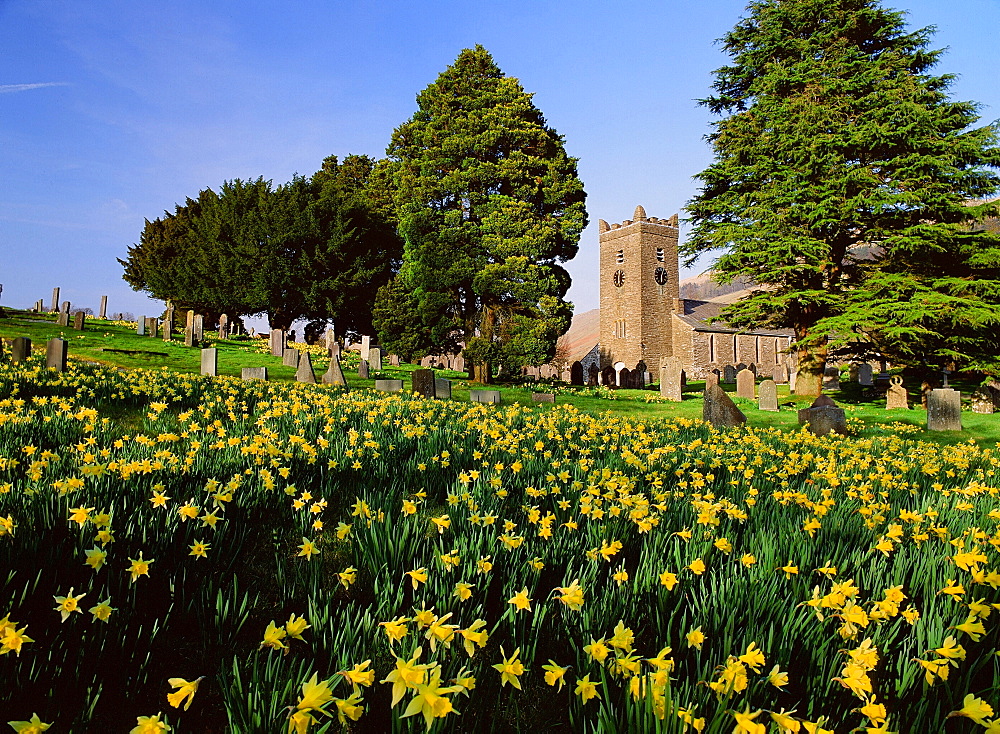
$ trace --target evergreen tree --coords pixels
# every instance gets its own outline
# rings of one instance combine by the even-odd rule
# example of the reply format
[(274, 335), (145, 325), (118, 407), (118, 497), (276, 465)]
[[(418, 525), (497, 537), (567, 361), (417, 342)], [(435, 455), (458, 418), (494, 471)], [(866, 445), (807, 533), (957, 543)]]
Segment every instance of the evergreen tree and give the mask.
[(1000, 310), (1000, 237), (970, 230), (969, 222), (996, 211), (995, 204), (968, 205), (970, 199), (986, 198), (999, 187), (994, 168), (1000, 163), (996, 126), (977, 127), (977, 105), (948, 99), (952, 75), (931, 73), (942, 52), (928, 49), (932, 29), (907, 31), (902, 13), (884, 8), (875, 0), (758, 0), (749, 4), (747, 16), (722, 40), (733, 64), (715, 71), (714, 95), (701, 103), (722, 117), (709, 137), (715, 151), (715, 162), (698, 176), (704, 186), (688, 207), (695, 226), (683, 250), (690, 260), (702, 252), (724, 249), (714, 268), (721, 283), (745, 276), (757, 284), (751, 295), (728, 308), (722, 316), (739, 327), (775, 326), (793, 328), (800, 359), (797, 394), (818, 395), (828, 350), (863, 358), (881, 356), (897, 363), (943, 365), (953, 360), (964, 367), (997, 370)]
[(456, 61), (418, 96), (418, 112), (394, 132), (387, 154), (394, 161), (399, 229), (405, 242), (401, 277), (418, 307), (414, 314), (425, 341), (438, 351), (453, 349), (461, 341), (475, 380), (489, 383), (494, 366), (513, 372), (524, 364), (544, 362), (553, 355), (556, 338), (570, 327), (571, 305), (564, 300), (570, 279), (560, 264), (577, 253), (579, 235), (586, 224), (585, 197), (574, 159), (567, 156), (561, 136), (551, 129), (517, 79), (505, 76), (482, 46), (463, 50)]

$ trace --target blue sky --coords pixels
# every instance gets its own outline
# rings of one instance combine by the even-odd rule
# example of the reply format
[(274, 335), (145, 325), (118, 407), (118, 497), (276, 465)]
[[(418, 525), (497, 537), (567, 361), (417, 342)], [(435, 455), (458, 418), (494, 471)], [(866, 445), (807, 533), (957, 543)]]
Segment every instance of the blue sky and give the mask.
[[(60, 285), (64, 300), (96, 309), (101, 295), (109, 294), (109, 310), (154, 313), (160, 307), (125, 285), (117, 261), (138, 238), (145, 218), (155, 218), (185, 197), (227, 179), (263, 176), (279, 182), (316, 171), (325, 155), (359, 153), (381, 157), (393, 129), (414, 113), (416, 95), (467, 47), (483, 43), (506, 73), (519, 78), (579, 162), (592, 223), (584, 233), (579, 256), (568, 265), (575, 282), (569, 296), (579, 311), (597, 307), (597, 218), (621, 222), (641, 202), (650, 216), (670, 216), (696, 192), (692, 176), (708, 164), (711, 153), (703, 138), (712, 117), (694, 101), (708, 94), (712, 71), (727, 61), (714, 42), (741, 17), (745, 2), (730, 0), (623, 2), (543, 0), (512, 2), (175, 1), (169, 3), (66, 0), (0, 0), (0, 263), (1, 303), (26, 307)], [(938, 69), (959, 75), (952, 95), (981, 103), (984, 121), (999, 119), (1000, 0), (911, 0), (906, 7), (912, 27), (936, 25), (935, 47), (950, 47)]]

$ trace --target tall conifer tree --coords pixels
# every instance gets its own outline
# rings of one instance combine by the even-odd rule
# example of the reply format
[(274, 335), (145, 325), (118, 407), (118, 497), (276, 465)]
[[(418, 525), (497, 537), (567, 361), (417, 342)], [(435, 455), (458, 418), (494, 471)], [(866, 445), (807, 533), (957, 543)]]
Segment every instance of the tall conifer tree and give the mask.
[(940, 367), (954, 360), (964, 367), (996, 371), (1000, 322), (1000, 237), (970, 230), (970, 222), (996, 212), (995, 203), (969, 205), (970, 200), (988, 198), (999, 187), (994, 168), (1000, 161), (995, 125), (978, 127), (977, 105), (948, 99), (952, 75), (931, 73), (942, 52), (928, 49), (932, 29), (907, 31), (903, 14), (883, 7), (876, 0), (758, 0), (749, 4), (747, 17), (722, 39), (733, 64), (715, 71), (714, 95), (701, 103), (723, 116), (710, 136), (716, 159), (699, 177), (704, 187), (689, 205), (695, 227), (683, 250), (690, 259), (705, 251), (724, 250), (714, 269), (722, 282), (746, 276), (760, 286), (722, 315), (740, 327), (775, 326), (793, 328), (799, 352), (798, 394), (818, 395), (828, 352)]
[(569, 326), (572, 305), (563, 300), (571, 280), (560, 264), (577, 253), (579, 235), (586, 224), (585, 193), (577, 175), (576, 160), (566, 155), (562, 137), (551, 128), (517, 79), (505, 76), (484, 47), (463, 50), (456, 61), (418, 96), (418, 112), (394, 132), (387, 154), (395, 160), (400, 230), (405, 240), (403, 264), (400, 276), (418, 306), (417, 313), (429, 341), (438, 350), (454, 349), (460, 340), (476, 381), (489, 382), (493, 366), (512, 371), (525, 364), (541, 364), (551, 358), (556, 340)]

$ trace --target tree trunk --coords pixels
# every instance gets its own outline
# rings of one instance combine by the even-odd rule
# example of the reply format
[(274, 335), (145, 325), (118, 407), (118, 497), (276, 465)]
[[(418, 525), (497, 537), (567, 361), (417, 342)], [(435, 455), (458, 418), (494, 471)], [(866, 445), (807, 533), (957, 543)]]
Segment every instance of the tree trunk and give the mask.
[(487, 363), (480, 364), (478, 363), (473, 365), (471, 377), (473, 383), (487, 385), (492, 383), (492, 371), (490, 365)]
[(824, 339), (822, 346), (815, 346), (799, 352), (795, 395), (813, 397), (817, 397), (821, 394), (827, 355), (827, 347)]

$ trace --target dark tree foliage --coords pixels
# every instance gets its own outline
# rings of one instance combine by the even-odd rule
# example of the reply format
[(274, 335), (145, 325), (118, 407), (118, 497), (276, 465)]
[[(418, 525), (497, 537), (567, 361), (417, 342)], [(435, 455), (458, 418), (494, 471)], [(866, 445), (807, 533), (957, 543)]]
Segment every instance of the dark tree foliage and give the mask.
[(157, 220), (147, 222), (138, 244), (132, 247), (123, 263), (125, 280), (136, 290), (210, 314), (226, 313), (233, 317), (266, 313), (273, 328), (288, 328), (296, 319), (308, 319), (313, 330), (333, 321), (342, 333), (370, 333), (374, 294), (399, 268), (402, 245), (393, 223), (367, 201), (367, 183), (376, 163), (365, 156), (348, 156), (341, 165), (334, 156), (324, 161), (323, 168), (311, 178), (298, 176), (276, 188), (263, 179), (225, 182), (218, 191), (207, 189)]
[(702, 103), (722, 116), (710, 137), (716, 159), (699, 177), (704, 187), (688, 207), (695, 227), (683, 250), (690, 260), (702, 252), (723, 249), (714, 270), (722, 283), (744, 276), (758, 285), (751, 295), (728, 308), (722, 316), (740, 327), (775, 326), (793, 328), (800, 356), (798, 392), (817, 395), (828, 350), (861, 358), (883, 357), (901, 365), (958, 363), (961, 367), (998, 371), (1000, 319), (1000, 237), (971, 230), (970, 223), (997, 211), (994, 203), (969, 205), (969, 200), (988, 198), (999, 186), (994, 168), (1000, 161), (996, 125), (978, 127), (977, 105), (948, 99), (951, 75), (931, 73), (942, 53), (928, 48), (932, 29), (907, 31), (902, 13), (886, 9), (874, 0), (759, 0), (750, 4), (747, 15), (722, 41), (734, 63), (715, 72), (714, 95)]
[[(483, 47), (463, 50), (454, 64), (418, 95), (418, 112), (394, 132), (387, 154), (393, 162), (399, 229), (405, 242), (401, 280), (416, 304), (406, 342), (439, 352), (455, 349), (461, 342), (476, 381), (489, 382), (494, 366), (513, 372), (525, 364), (542, 364), (553, 356), (556, 339), (569, 328), (572, 306), (564, 300), (571, 279), (559, 263), (571, 259), (577, 253), (579, 235), (586, 224), (585, 193), (577, 175), (576, 160), (566, 155), (562, 137), (551, 128), (516, 78), (506, 77)], [(388, 342), (393, 325), (380, 325), (380, 336)]]

